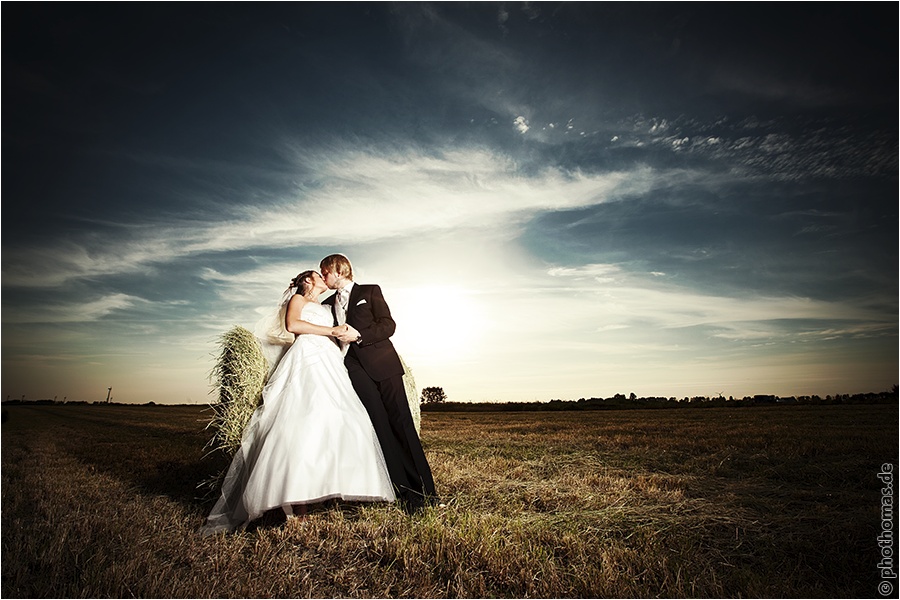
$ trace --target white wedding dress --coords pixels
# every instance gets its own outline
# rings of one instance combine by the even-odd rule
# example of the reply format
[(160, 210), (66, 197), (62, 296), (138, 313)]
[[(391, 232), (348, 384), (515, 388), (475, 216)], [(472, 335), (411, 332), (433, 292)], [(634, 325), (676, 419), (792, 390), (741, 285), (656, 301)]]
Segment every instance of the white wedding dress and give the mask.
[[(221, 496), (213, 508), (201, 533), (206, 536), (222, 530), (232, 531), (245, 526), (268, 510), (292, 504), (308, 504), (336, 498), (352, 501), (395, 501), (395, 496), (379, 443), (367, 412), (353, 389), (338, 347), (330, 337), (306, 334), (298, 336), (279, 362), (263, 391), (263, 403), (255, 410), (244, 431), (241, 445), (234, 457), (222, 486)], [(329, 308), (317, 303), (308, 303), (302, 309), (300, 318), (313, 324), (331, 326), (334, 320)]]

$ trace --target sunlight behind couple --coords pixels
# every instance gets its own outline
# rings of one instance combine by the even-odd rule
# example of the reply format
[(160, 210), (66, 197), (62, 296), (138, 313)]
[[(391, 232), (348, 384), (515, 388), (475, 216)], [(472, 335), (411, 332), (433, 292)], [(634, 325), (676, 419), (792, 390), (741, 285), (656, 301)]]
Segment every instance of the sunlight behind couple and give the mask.
[(471, 293), (458, 286), (428, 285), (406, 288), (391, 289), (389, 300), (392, 315), (397, 323), (397, 331), (392, 338), (398, 350), (415, 370), (415, 366), (440, 365), (455, 362), (466, 356), (476, 345), (485, 320), (484, 312)]

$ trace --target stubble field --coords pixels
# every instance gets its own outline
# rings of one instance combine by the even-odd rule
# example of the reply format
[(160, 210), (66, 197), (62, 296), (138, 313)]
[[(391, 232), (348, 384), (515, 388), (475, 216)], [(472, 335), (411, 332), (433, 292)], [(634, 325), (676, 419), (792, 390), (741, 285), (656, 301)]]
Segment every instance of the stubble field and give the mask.
[(328, 505), (313, 512), (306, 521), (285, 523), (274, 516), (240, 534), (201, 538), (196, 533), (213, 501), (195, 487), (227, 464), (226, 456), (204, 456), (206, 411), (196, 406), (26, 405), (4, 407), (2, 438), (2, 597), (877, 597), (882, 482), (876, 477), (883, 463), (897, 464), (898, 411), (896, 405), (772, 407), (536, 413), (423, 413), (423, 442), (445, 507), (410, 516), (389, 505)]

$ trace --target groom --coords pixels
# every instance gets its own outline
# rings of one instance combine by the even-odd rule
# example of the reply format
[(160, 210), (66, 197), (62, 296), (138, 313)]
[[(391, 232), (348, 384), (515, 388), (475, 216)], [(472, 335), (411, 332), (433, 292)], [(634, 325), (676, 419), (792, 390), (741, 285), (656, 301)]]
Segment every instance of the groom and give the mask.
[(435, 500), (435, 487), (431, 472), (413, 422), (403, 381), (403, 366), (389, 338), (394, 333), (396, 326), (379, 285), (363, 285), (354, 283), (351, 262), (342, 254), (333, 254), (321, 260), (320, 269), (326, 285), (337, 292), (322, 303), (332, 308), (336, 325), (348, 324), (348, 332), (339, 338), (349, 376), (356, 392), (367, 410), (381, 445), (390, 476), (405, 509), (412, 513)]

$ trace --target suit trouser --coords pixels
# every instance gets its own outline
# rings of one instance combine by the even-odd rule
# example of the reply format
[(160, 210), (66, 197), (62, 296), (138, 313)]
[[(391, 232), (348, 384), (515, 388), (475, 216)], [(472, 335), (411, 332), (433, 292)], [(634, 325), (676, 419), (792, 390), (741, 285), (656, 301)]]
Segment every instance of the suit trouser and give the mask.
[(346, 362), (351, 381), (370, 417), (383, 452), (390, 477), (404, 503), (416, 506), (423, 504), (426, 496), (433, 496), (435, 492), (433, 476), (414, 426), (401, 374), (376, 383), (355, 359), (348, 357)]

